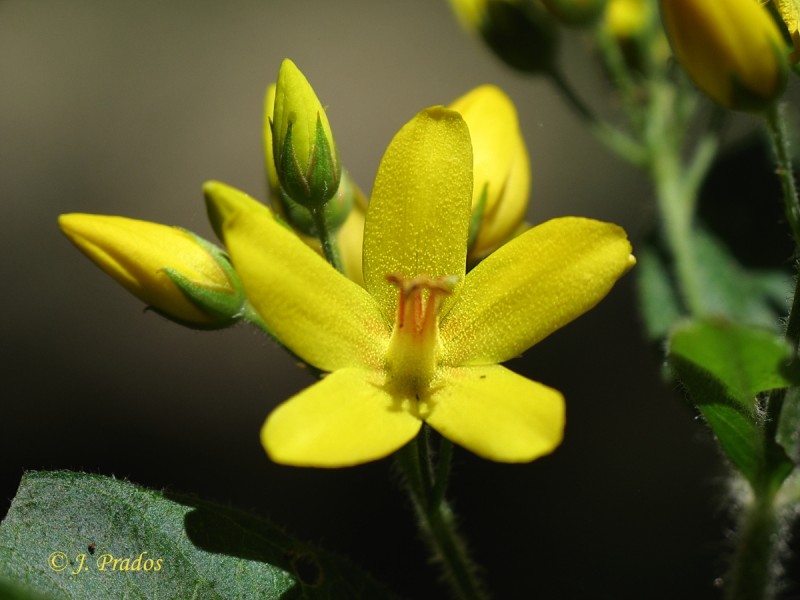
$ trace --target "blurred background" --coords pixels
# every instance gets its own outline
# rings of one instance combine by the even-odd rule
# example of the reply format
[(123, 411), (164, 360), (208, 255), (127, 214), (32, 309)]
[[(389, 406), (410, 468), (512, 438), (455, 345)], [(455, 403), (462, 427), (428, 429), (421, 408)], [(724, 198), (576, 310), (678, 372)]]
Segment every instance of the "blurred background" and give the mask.
[[(211, 334), (184, 329), (153, 314), (83, 257), (57, 230), (56, 215), (66, 212), (117, 214), (182, 226), (211, 239), (200, 188), (204, 180), (217, 179), (266, 198), (261, 141), (263, 95), (284, 57), (291, 57), (308, 77), (327, 109), (343, 162), (368, 193), (382, 152), (397, 129), (424, 106), (446, 103), (484, 82), (502, 86), (516, 103), (531, 156), (534, 183), (528, 218), (533, 222), (575, 213), (624, 225), (637, 247), (650, 227), (652, 199), (645, 178), (600, 147), (547, 82), (515, 75), (460, 29), (444, 0), (352, 0), (122, 1), (0, 0), (0, 193), (3, 209), (0, 314), (2, 413), (0, 420), (0, 516), (4, 515), (25, 469), (71, 469), (116, 476), (146, 486), (196, 494), (268, 517), (302, 539), (346, 555), (408, 597), (435, 598), (441, 595), (390, 459), (336, 472), (271, 465), (258, 442), (258, 430), (271, 408), (311, 383), (311, 377), (264, 337), (244, 327)], [(644, 342), (631, 273), (599, 307), (509, 364), (515, 370), (563, 391), (569, 404), (566, 442), (551, 456), (525, 466), (491, 464), (457, 448), (450, 494), (464, 530), (497, 598), (717, 598), (714, 580), (723, 574), (730, 522), (720, 500), (727, 492), (723, 467), (710, 440), (675, 388), (662, 382), (659, 350)], [(560, 60), (569, 79), (602, 111), (616, 110), (606, 101), (602, 75), (588, 59), (592, 48), (580, 34), (564, 38)]]

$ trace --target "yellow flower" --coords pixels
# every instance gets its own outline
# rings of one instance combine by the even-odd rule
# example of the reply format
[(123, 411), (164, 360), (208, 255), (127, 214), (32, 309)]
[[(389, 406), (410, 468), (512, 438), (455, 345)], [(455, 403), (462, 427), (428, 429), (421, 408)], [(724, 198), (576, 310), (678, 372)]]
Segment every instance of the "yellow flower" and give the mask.
[(63, 232), (81, 251), (104, 271), (149, 306), (171, 319), (197, 327), (224, 327), (241, 317), (245, 301), (244, 294), (236, 276), (227, 260), (218, 248), (184, 229), (122, 217), (73, 213), (59, 216), (59, 225)]
[(760, 110), (773, 102), (784, 91), (787, 75), (787, 67), (783, 40), (775, 23), (767, 11), (754, 0), (728, 0), (724, 2), (705, 0), (661, 0), (662, 19), (675, 55), (698, 86), (713, 100), (724, 107), (743, 110)]
[(281, 185), (291, 199), (311, 209), (319, 207), (333, 197), (339, 186), (341, 169), (335, 144), (325, 111), (306, 78), (291, 60), (285, 59), (281, 65), (275, 90), (272, 125), (274, 165)]
[(520, 130), (516, 111), (512, 102), (505, 93), (495, 86), (485, 85), (474, 89), (450, 104), (449, 108), (458, 111), (467, 123), (471, 138), (473, 153), (473, 178), (474, 184), (472, 205), (473, 221), (478, 227), (471, 233), (470, 262), (483, 257), (513, 236), (524, 218), (529, 197), (531, 179), (528, 153)]
[(526, 462), (552, 451), (563, 439), (564, 401), (560, 392), (527, 379), (497, 364), (512, 358), (595, 305), (634, 263), (624, 231), (615, 225), (579, 218), (560, 218), (535, 227), (502, 247), (466, 274), (467, 237), (473, 188), (470, 136), (466, 123), (456, 111), (435, 107), (422, 111), (396, 134), (381, 161), (366, 217), (363, 254), (364, 288), (339, 273), (277, 221), (269, 209), (233, 188), (214, 182), (205, 185), (210, 217), (224, 240), (249, 299), (271, 332), (298, 357), (329, 375), (273, 410), (262, 429), (262, 442), (273, 461), (294, 465), (340, 467), (378, 459), (394, 452), (416, 436), (423, 421), (454, 442), (483, 457), (504, 462)]

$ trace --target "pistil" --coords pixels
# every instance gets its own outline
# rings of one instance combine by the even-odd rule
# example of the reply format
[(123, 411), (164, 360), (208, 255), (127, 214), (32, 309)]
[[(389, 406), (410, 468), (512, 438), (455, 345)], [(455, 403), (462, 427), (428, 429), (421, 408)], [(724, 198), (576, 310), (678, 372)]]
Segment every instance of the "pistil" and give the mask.
[(457, 276), (448, 276), (436, 278), (425, 276), (407, 278), (397, 274), (390, 274), (385, 278), (399, 288), (399, 296), (396, 320), (387, 355), (387, 367), (390, 385), (394, 386), (402, 395), (419, 400), (424, 397), (434, 377), (439, 350), (438, 315), (443, 298), (451, 293), (457, 282)]

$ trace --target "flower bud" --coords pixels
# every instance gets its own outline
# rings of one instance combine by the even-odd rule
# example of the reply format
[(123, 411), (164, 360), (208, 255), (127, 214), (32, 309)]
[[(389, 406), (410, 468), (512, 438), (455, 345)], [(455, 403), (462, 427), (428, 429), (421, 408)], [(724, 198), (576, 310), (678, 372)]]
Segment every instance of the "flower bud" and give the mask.
[(787, 65), (782, 38), (777, 26), (767, 11), (754, 0), (728, 0), (724, 2), (707, 0), (660, 0), (663, 23), (676, 57), (701, 90), (721, 106), (737, 110), (762, 110), (777, 99), (784, 89), (787, 76)]
[(336, 147), (325, 112), (312, 88), (304, 76), (291, 60), (285, 59), (281, 65), (275, 91), (272, 125), (274, 163), (281, 186), (291, 199), (309, 209), (317, 209), (334, 196), (338, 190), (341, 173)]
[[(309, 210), (306, 206), (293, 200), (283, 188), (279, 179), (274, 158), (272, 125), (277, 85), (273, 84), (268, 87), (265, 97), (263, 140), (266, 171), (268, 184), (270, 189), (271, 203), (276, 212), (297, 231), (306, 236), (315, 236), (316, 232), (313, 219)], [(339, 184), (335, 194), (329, 201), (325, 202), (322, 208), (327, 226), (332, 231), (336, 231), (347, 218), (353, 203), (355, 185), (350, 178), (346, 171), (342, 171)]]
[(582, 26), (590, 24), (597, 20), (606, 5), (606, 0), (542, 0), (549, 13), (561, 23), (567, 26)]
[(530, 191), (530, 173), (529, 158), (519, 126), (516, 110), (510, 98), (499, 88), (488, 84), (474, 89), (452, 103), (449, 107), (459, 112), (468, 126), (473, 148), (473, 218), (470, 230), (470, 260), (480, 259), (513, 237), (525, 215)]
[(510, 67), (528, 73), (540, 73), (552, 71), (558, 42), (558, 31), (555, 23), (539, 3), (522, 0), (450, 0), (450, 4), (465, 29), (479, 34), (492, 51)]
[(243, 290), (228, 260), (219, 248), (186, 230), (150, 222), (121, 217), (72, 213), (59, 216), (59, 225), (66, 236), (92, 261), (129, 291), (165, 317), (185, 325), (201, 328), (220, 328), (230, 326), (242, 316), (245, 302)]

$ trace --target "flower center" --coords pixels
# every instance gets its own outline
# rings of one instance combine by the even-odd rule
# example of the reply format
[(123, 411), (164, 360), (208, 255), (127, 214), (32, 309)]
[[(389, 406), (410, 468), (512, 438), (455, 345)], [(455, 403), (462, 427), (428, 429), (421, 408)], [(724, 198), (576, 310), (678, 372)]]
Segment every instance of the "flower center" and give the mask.
[(387, 352), (387, 370), (389, 377), (388, 383), (400, 393), (419, 400), (429, 387), (435, 372), (439, 349), (438, 315), (443, 298), (452, 292), (458, 280), (458, 276), (447, 276), (436, 278), (425, 276), (407, 278), (397, 274), (388, 274), (385, 279), (399, 288), (399, 297), (396, 320)]

